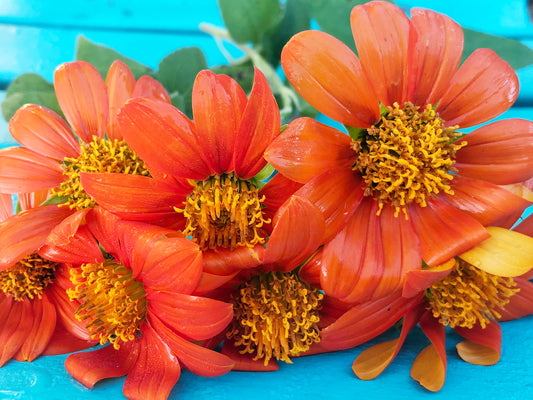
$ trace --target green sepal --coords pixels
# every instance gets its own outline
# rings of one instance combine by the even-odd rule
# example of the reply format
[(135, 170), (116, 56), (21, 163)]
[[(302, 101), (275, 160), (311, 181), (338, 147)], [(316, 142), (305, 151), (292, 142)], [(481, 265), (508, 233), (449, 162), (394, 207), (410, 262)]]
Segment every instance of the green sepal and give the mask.
[(63, 204), (67, 202), (69, 197), (67, 196), (56, 196), (54, 195), (49, 198), (39, 205), (41, 206), (54, 205)]
[(275, 169), (271, 164), (267, 163), (263, 169), (256, 174), (252, 179), (259, 181), (264, 181), (272, 176), (273, 172), (274, 174)]
[(353, 140), (358, 140), (363, 137), (363, 136), (366, 131), (365, 129), (361, 128), (352, 127), (347, 125), (345, 125), (345, 127), (348, 132), (350, 136)]
[(15, 209), (15, 214), (17, 214), (21, 212), (22, 210), (20, 200), (17, 200), (16, 206)]

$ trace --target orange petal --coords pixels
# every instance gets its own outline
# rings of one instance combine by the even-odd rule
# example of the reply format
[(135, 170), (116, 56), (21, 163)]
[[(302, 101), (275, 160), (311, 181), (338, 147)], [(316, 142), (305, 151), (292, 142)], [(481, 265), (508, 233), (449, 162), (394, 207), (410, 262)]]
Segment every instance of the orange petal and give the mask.
[(55, 205), (49, 205), (28, 210), (17, 214), (9, 218), (2, 223), (2, 228), (0, 231), (0, 243), (2, 243), (0, 250), (0, 271), (9, 267), (26, 256), (38, 250), (41, 246), (45, 244), (47, 237), (54, 227), (73, 212), (67, 207), (58, 207)]
[(233, 316), (232, 306), (230, 304), (204, 297), (191, 296), (179, 293), (171, 292), (149, 292), (146, 297), (148, 304), (148, 312), (153, 312), (161, 321), (175, 332), (190, 339), (197, 340), (201, 340), (208, 339), (217, 334), (225, 328), (231, 320)]
[(167, 399), (172, 389), (179, 379), (181, 372), (180, 364), (178, 360), (167, 345), (152, 328), (149, 324), (143, 324), (140, 334), (139, 345), (139, 353), (136, 361), (126, 377), (123, 388), (123, 393), (125, 397), (131, 400), (146, 400)]
[(364, 190), (361, 178), (349, 169), (332, 169), (314, 178), (296, 192), (294, 194), (299, 197), (307, 199), (322, 211), (326, 224), (325, 242), (329, 240), (339, 232), (356, 209), (363, 198)]
[(271, 234), (267, 245), (263, 262), (267, 264), (275, 263), (277, 265), (276, 270), (280, 270), (286, 272), (295, 268), (308, 257), (323, 243), (325, 231), (325, 225), (323, 216), (319, 209), (307, 200), (293, 195), (277, 212), (273, 222), (274, 228)]
[(520, 291), (512, 296), (509, 303), (505, 305), (504, 309), (496, 309), (502, 315), (497, 321), (507, 321), (516, 319), (533, 314), (533, 283), (528, 280), (517, 277), (518, 278), (513, 278)]
[(55, 308), (44, 292), (41, 299), (37, 298), (30, 301), (31, 306), (33, 310), (33, 317), (30, 325), (26, 327), (25, 338), (24, 342), (17, 355), (18, 361), (32, 361), (44, 352), (55, 330), (56, 322), (56, 313)]
[(444, 195), (445, 200), (455, 207), (478, 220), (484, 226), (491, 225), (496, 221), (510, 215), (520, 214), (532, 203), (516, 195), (502, 187), (483, 181), (459, 176), (455, 176), (452, 182), (453, 195)]
[(32, 192), (57, 186), (64, 180), (63, 171), (59, 162), (22, 147), (13, 147), (0, 150), (0, 192), (11, 194), (25, 192)]
[(403, 105), (407, 98), (407, 52), (409, 37), (409, 20), (403, 11), (393, 4), (385, 2), (371, 2), (356, 6), (352, 10), (350, 18), (353, 36), (364, 71), (372, 84), (381, 103), (388, 106), (396, 102)]
[[(457, 151), (455, 168), (459, 169), (459, 173), (470, 177), (485, 180), (500, 185), (519, 183), (531, 178), (533, 167), (533, 122), (521, 119), (506, 119), (485, 125), (466, 135), (460, 142), (464, 142), (468, 144)], [(512, 135), (507, 134), (512, 131)]]
[(65, 157), (77, 158), (80, 153), (80, 145), (68, 126), (62, 118), (53, 111), (41, 106), (33, 104), (27, 104), (19, 108), (9, 122), (9, 129), (12, 135), (20, 144), (33, 151), (42, 155), (62, 161)]
[(173, 291), (181, 293), (192, 293), (196, 287), (200, 279), (202, 271), (202, 254), (197, 245), (190, 240), (185, 238), (174, 237), (162, 239), (156, 242), (150, 250), (146, 258), (142, 271), (138, 276), (147, 290), (169, 291)]
[(412, 365), (410, 376), (427, 389), (434, 392), (440, 390), (444, 384), (445, 379), (447, 362), (445, 344), (445, 327), (432, 317), (431, 312), (428, 311), (421, 317), (420, 326), (432, 343), (421, 351), (415, 359)]
[(109, 110), (109, 104), (105, 84), (100, 74), (96, 68), (84, 60), (62, 64), (57, 68), (54, 74), (54, 86), (59, 104), (67, 120), (77, 136), (84, 142), (89, 142), (94, 135), (103, 139), (107, 125)]
[[(242, 88), (230, 77), (223, 75), (217, 75), (210, 71), (204, 70), (197, 75), (194, 83), (192, 95), (192, 108), (198, 139), (202, 146), (202, 153), (205, 157), (212, 173), (220, 174), (232, 170), (233, 159), (235, 148), (235, 141), (243, 113), (248, 101)], [(270, 121), (263, 121), (270, 124)]]
[(378, 99), (362, 68), (361, 63), (349, 47), (331, 35), (318, 31), (305, 31), (294, 35), (284, 47), (281, 56), (281, 63), (288, 80), (300, 95), (316, 109), (327, 116), (343, 124), (355, 127), (367, 128), (380, 119)]
[(323, 246), (305, 262), (300, 268), (298, 273), (300, 278), (304, 281), (320, 289), (320, 278), (322, 266), (322, 262)]
[(430, 267), (423, 269), (419, 269), (408, 271), (406, 274), (402, 295), (407, 298), (415, 296), (423, 292), (434, 283), (442, 279), (449, 274), (452, 269), (456, 266), (456, 261), (454, 257), (448, 261), (435, 267)]
[(80, 339), (70, 334), (59, 321), (57, 321), (55, 330), (45, 350), (41, 355), (57, 355), (71, 353), (77, 351), (86, 349), (93, 346), (99, 342), (95, 341), (88, 341)]
[(266, 372), (275, 371), (279, 370), (279, 364), (271, 358), (265, 367), (263, 360), (253, 360), (254, 356), (249, 354), (241, 354), (232, 342), (228, 340), (225, 340), (221, 349), (221, 353), (227, 356), (234, 362), (234, 366), (232, 369), (236, 371), (261, 372)]
[(12, 198), (11, 194), (8, 194), (0, 193), (0, 223), (2, 222), (13, 214), (13, 207)]
[(207, 250), (203, 252), (203, 271), (207, 273), (218, 275), (230, 275), (242, 270), (250, 269), (258, 266), (263, 263), (264, 253), (265, 253), (263, 245), (257, 245), (253, 247), (244, 246), (233, 249), (227, 248), (229, 249), (222, 248), (214, 250)]
[(201, 376), (212, 377), (221, 375), (230, 371), (234, 364), (232, 360), (225, 355), (219, 353), (209, 349), (190, 342), (177, 335), (164, 325), (158, 318), (153, 315), (149, 315), (148, 318), (150, 324), (161, 337), (164, 338), (165, 342), (183, 365), (189, 370), (194, 373)]
[(201, 276), (200, 280), (196, 288), (193, 293), (193, 295), (200, 296), (213, 291), (222, 287), (232, 280), (238, 273), (237, 271), (229, 275), (219, 275), (203, 272)]
[(330, 241), (324, 247), (322, 258), (322, 265), (320, 281), (322, 288), (327, 296), (332, 296), (342, 301), (352, 303), (360, 302), (370, 299), (383, 274), (384, 262), (384, 253), (380, 217), (376, 215), (378, 208), (377, 202), (370, 198), (365, 198), (342, 230)]
[(424, 306), (418, 307), (421, 300), (422, 296), (417, 296), (413, 298), (403, 298), (400, 291), (399, 291), (388, 296), (375, 300), (370, 301), (353, 306), (334, 322), (322, 330), (321, 335), (321, 344), (326, 348), (332, 351), (346, 349), (359, 345), (377, 336), (385, 331), (398, 321), (411, 310), (424, 310)]
[(279, 172), (267, 182), (264, 187), (260, 190), (259, 195), (260, 197), (264, 196), (265, 198), (263, 202), (264, 209), (263, 210), (263, 216), (267, 219), (273, 219), (274, 215), (284, 202), (295, 192), (303, 186), (301, 184), (287, 178), (281, 174)]
[(28, 193), (19, 193), (18, 198), (22, 210), (26, 210), (38, 206), (44, 202), (48, 197), (48, 189), (45, 189), (34, 192)]
[(194, 125), (183, 113), (171, 105), (160, 101), (144, 98), (136, 98), (127, 101), (119, 113), (118, 118), (119, 129), (128, 144), (145, 163), (153, 174), (152, 170), (157, 173), (170, 175), (198, 180), (203, 180), (213, 172), (202, 158), (204, 151), (196, 133)]
[(139, 347), (136, 341), (131, 341), (122, 344), (118, 351), (111, 345), (91, 351), (72, 354), (65, 361), (65, 366), (68, 372), (78, 381), (88, 388), (92, 388), (96, 382), (106, 378), (118, 377), (125, 375), (129, 372), (136, 361), (139, 353)]
[(21, 302), (12, 300), (12, 297), (6, 297), (2, 296), (0, 299), (4, 298), (0, 305), (6, 308), (5, 317), (0, 325), (0, 368), (16, 354), (24, 343), (28, 334), (28, 327), (33, 326), (33, 313), (30, 301), (27, 299)]
[(151, 77), (147, 75), (142, 75), (137, 81), (133, 90), (132, 97), (141, 97), (150, 98), (162, 101), (171, 104), (171, 100), (168, 92), (160, 82)]
[(408, 209), (409, 217), (412, 218), (421, 244), (423, 259), (428, 265), (433, 266), (441, 264), (453, 257), (469, 249), (484, 240), (490, 236), (480, 223), (471, 217), (437, 197), (433, 200), (429, 201), (427, 207), (423, 207), (415, 206)]
[(494, 365), (499, 361), (501, 353), (501, 343), (502, 335), (500, 325), (496, 322), (490, 322), (484, 329), (478, 324), (471, 329), (463, 328), (453, 328), (457, 333), (465, 338), (466, 340), (457, 344), (456, 348), (459, 355), (466, 362), (477, 365)]
[(421, 307), (417, 307), (406, 314), (402, 326), (400, 337), (395, 339), (374, 345), (360, 353), (354, 361), (352, 368), (354, 372), (360, 379), (367, 380), (373, 379), (382, 373), (385, 369), (395, 358), (402, 346), (408, 333), (417, 324), (423, 310)]
[(186, 195), (192, 190), (170, 185), (163, 181), (145, 176), (114, 173), (112, 174), (97, 174), (81, 173), (81, 182), (84, 188), (98, 204), (107, 209), (114, 212), (131, 213), (139, 212), (152, 213), (157, 213), (173, 211), (175, 207), (181, 205)]
[(447, 126), (458, 125), (463, 128), (479, 124), (495, 117), (507, 110), (515, 101), (518, 95), (518, 79), (513, 69), (492, 50), (485, 48), (475, 50), (461, 66), (453, 78), (447, 90), (440, 101), (436, 110), (445, 121)]
[(243, 179), (249, 179), (258, 173), (266, 164), (263, 154), (266, 148), (279, 133), (280, 129), (280, 116), (278, 106), (266, 79), (260, 70), (255, 67), (255, 75), (254, 82), (247, 105), (243, 112), (239, 128), (235, 138), (235, 146), (233, 154), (233, 162), (235, 174)]
[(121, 140), (122, 136), (117, 127), (117, 115), (120, 109), (129, 98), (132, 97), (133, 89), (135, 85), (135, 77), (127, 65), (123, 62), (119, 60), (115, 60), (109, 68), (105, 82), (107, 90), (109, 103), (109, 118), (107, 126), (107, 137), (112, 140), (116, 139)]
[(414, 8), (411, 11), (411, 25), (409, 35), (408, 64), (408, 99), (414, 104), (424, 108), (427, 104), (435, 105), (447, 89), (449, 84), (459, 65), (463, 49), (463, 33), (461, 27), (445, 15), (424, 9)]
[(336, 168), (351, 168), (355, 161), (356, 155), (351, 147), (352, 139), (347, 135), (333, 128), (318, 122), (310, 118), (298, 118), (290, 123), (280, 136), (274, 140), (265, 153), (265, 157), (280, 173), (297, 182), (304, 183), (328, 170)]

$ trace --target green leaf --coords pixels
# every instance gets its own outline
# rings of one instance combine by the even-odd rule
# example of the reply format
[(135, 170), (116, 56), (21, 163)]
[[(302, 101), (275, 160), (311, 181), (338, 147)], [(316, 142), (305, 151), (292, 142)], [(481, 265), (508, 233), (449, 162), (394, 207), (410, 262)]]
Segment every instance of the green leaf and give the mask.
[(238, 43), (245, 43), (250, 42), (255, 43), (259, 43), (265, 33), (272, 27), (279, 23), (283, 15), (281, 7), (278, 0), (218, 0), (219, 5), (224, 22), (232, 38)]
[(281, 52), (284, 46), (294, 34), (310, 28), (310, 18), (309, 13), (305, 4), (305, 0), (286, 0), (283, 18), (280, 23), (270, 30), (264, 37), (261, 44), (261, 54), (267, 61), (275, 67), (279, 66)]
[(148, 67), (130, 58), (126, 57), (114, 50), (108, 47), (100, 45), (90, 41), (82, 36), (79, 36), (77, 44), (76, 55), (76, 60), (81, 60), (86, 61), (95, 66), (105, 80), (109, 68), (114, 61), (118, 59), (124, 62), (131, 70), (136, 79), (143, 75), (151, 74), (152, 70)]
[(273, 166), (268, 163), (252, 178), (258, 181), (264, 181), (269, 178), (271, 177), (275, 170)]
[(159, 64), (159, 68), (156, 74), (156, 79), (160, 81), (170, 92), (174, 92), (185, 93), (191, 89), (193, 85), (196, 76), (199, 71), (207, 68), (207, 63), (206, 58), (202, 50), (197, 47), (187, 47), (175, 51), (166, 56)]
[(46, 107), (62, 115), (54, 90), (53, 85), (40, 76), (32, 73), (27, 73), (19, 76), (10, 84), (6, 92), (6, 97), (2, 104), (2, 114), (7, 122), (21, 106), (28, 103), (38, 104)]
[(533, 50), (519, 41), (503, 37), (488, 34), (468, 29), (463, 29), (464, 33), (464, 44), (463, 61), (475, 50), (478, 48), (489, 48), (493, 50), (503, 59), (508, 62), (513, 69), (520, 69), (533, 63)]
[(349, 46), (354, 51), (356, 50), (350, 24), (350, 15), (354, 6), (368, 2), (364, 0), (304, 0), (309, 9), (310, 14), (316, 21), (322, 30), (334, 36)]
[(223, 65), (212, 68), (212, 71), (217, 74), (225, 74), (233, 78), (242, 88), (246, 93), (250, 92), (253, 85), (254, 77), (254, 71), (253, 64), (249, 61), (239, 64), (227, 65)]

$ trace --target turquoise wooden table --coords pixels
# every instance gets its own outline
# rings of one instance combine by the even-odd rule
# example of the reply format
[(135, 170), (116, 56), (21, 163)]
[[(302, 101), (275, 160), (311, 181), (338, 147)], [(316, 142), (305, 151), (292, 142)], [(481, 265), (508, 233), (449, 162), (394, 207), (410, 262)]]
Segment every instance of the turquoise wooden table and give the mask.
[[(392, 330), (369, 344), (347, 351), (295, 359), (293, 365), (281, 364), (278, 372), (264, 373), (232, 372), (217, 378), (203, 378), (184, 371), (170, 398), (205, 400), (248, 398), (261, 399), (414, 399), (527, 399), (533, 397), (533, 316), (502, 324), (503, 337), (501, 361), (496, 366), (486, 367), (469, 365), (459, 359), (455, 351), (458, 336), (449, 332), (447, 344), (448, 366), (446, 383), (439, 393), (429, 393), (409, 377), (410, 366), (416, 355), (429, 342), (418, 328), (411, 332), (400, 354), (389, 368), (374, 381), (365, 382), (357, 379), (350, 370), (353, 359), (367, 346), (397, 336), (399, 332)], [(199, 46), (205, 51), (210, 66), (226, 62), (212, 39), (198, 30), (198, 24), (205, 21), (219, 26), (223, 25), (216, 2), (204, 0), (77, 0), (34, 1), (28, 0), (0, 0), (0, 102), (5, 96), (5, 89), (11, 80), (23, 72), (36, 72), (51, 80), (55, 68), (59, 63), (73, 60), (76, 39), (80, 34), (95, 42), (104, 44), (155, 69), (159, 60), (171, 51), (184, 46)], [(77, 399), (82, 400), (122, 398), (123, 378), (111, 379), (97, 384), (93, 390), (88, 390), (70, 377), (63, 367), (65, 356), (42, 357), (31, 363), (8, 362), (0, 371), (0, 399), (49, 400)], [(421, 6), (445, 13), (464, 26), (485, 32), (515, 38), (533, 48), (533, 26), (527, 11), (526, 0), (484, 1), (431, 1), (401, 0), (396, 3), (403, 7)], [(516, 105), (503, 116), (533, 119), (533, 65), (518, 71), (521, 87), (521, 93)], [(7, 123), (0, 121), (0, 147), (14, 144), (8, 133)]]

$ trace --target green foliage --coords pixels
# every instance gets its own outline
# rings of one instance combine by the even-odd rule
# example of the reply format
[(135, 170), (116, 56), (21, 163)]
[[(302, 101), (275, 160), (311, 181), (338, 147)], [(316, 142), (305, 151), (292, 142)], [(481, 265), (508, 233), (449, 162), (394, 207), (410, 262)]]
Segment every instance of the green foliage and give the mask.
[(53, 85), (37, 74), (27, 73), (19, 76), (11, 83), (6, 92), (6, 97), (2, 104), (2, 114), (7, 122), (22, 105), (29, 103), (41, 105), (46, 107), (62, 115), (54, 90)]
[(150, 68), (130, 58), (124, 56), (111, 48), (101, 45), (92, 42), (82, 36), (79, 36), (77, 46), (75, 59), (86, 61), (94, 65), (103, 77), (105, 79), (109, 68), (114, 61), (118, 59), (124, 62), (129, 67), (136, 79), (143, 75), (149, 74), (152, 72)]
[(508, 62), (513, 69), (520, 69), (533, 63), (533, 50), (516, 40), (484, 33), (468, 29), (463, 29), (464, 33), (464, 44), (463, 61), (475, 50), (478, 48), (489, 48), (493, 50), (503, 59)]
[(246, 42), (258, 43), (269, 29), (279, 23), (283, 15), (281, 7), (278, 0), (218, 0), (219, 5), (224, 22), (232, 38), (238, 43), (248, 43)]
[(171, 53), (161, 60), (158, 70), (154, 77), (165, 86), (170, 93), (177, 92), (183, 94), (192, 88), (197, 73), (202, 70), (207, 68), (207, 63), (206, 58), (202, 50), (197, 47), (186, 47), (177, 50)]
[(236, 80), (246, 93), (250, 92), (252, 88), (254, 79), (254, 67), (250, 60), (242, 63), (230, 65), (222, 65), (212, 68), (212, 71), (217, 74), (225, 74), (231, 77)]

